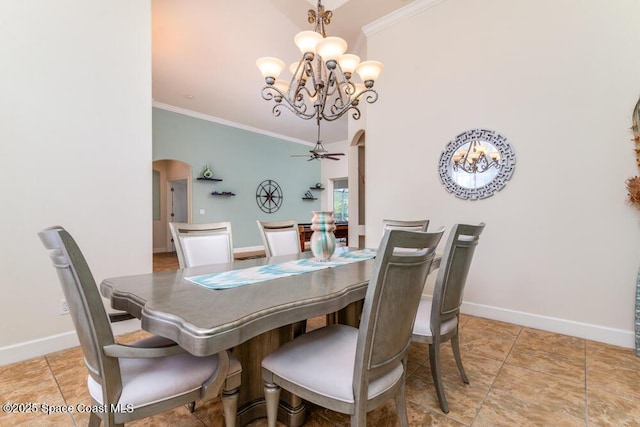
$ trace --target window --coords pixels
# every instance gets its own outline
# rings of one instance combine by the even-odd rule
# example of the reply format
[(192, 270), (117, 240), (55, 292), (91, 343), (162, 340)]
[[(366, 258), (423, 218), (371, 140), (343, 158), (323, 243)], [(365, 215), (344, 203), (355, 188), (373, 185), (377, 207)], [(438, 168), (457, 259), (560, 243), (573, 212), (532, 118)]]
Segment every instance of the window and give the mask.
[(334, 220), (338, 223), (348, 222), (348, 179), (340, 179), (334, 181), (333, 186), (333, 202)]

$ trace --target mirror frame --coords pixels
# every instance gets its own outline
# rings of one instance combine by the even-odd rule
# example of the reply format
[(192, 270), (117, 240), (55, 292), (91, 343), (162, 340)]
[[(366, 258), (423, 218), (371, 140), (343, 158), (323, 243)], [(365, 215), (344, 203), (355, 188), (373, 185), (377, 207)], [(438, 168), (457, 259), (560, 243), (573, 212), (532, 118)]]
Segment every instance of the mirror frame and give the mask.
[[(456, 136), (454, 140), (450, 141), (446, 146), (440, 157), (438, 166), (440, 180), (448, 192), (453, 193), (456, 197), (467, 200), (474, 200), (483, 199), (491, 196), (496, 192), (502, 190), (505, 186), (507, 181), (512, 177), (515, 167), (516, 160), (515, 153), (507, 138), (495, 131), (484, 129), (473, 129), (464, 132)], [(488, 183), (482, 186), (474, 188), (467, 188), (460, 185), (453, 180), (450, 173), (453, 155), (463, 146), (468, 144), (474, 140), (478, 140), (486, 142), (493, 145), (500, 152), (500, 159), (499, 161), (500, 169), (497, 175)]]

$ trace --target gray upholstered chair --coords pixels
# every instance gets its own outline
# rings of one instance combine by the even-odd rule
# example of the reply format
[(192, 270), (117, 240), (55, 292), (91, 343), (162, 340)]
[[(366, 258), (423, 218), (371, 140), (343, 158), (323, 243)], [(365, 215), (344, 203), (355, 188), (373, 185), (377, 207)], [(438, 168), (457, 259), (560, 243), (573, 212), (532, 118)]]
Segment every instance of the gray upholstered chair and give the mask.
[[(99, 426), (101, 421), (107, 426), (114, 426), (162, 412), (199, 399), (208, 400), (222, 394), (223, 410), (227, 427), (235, 425), (241, 370), (240, 363), (226, 351), (207, 357), (197, 357), (187, 353), (174, 343), (164, 338), (153, 336), (130, 345), (122, 345), (115, 342), (108, 318), (94, 279), (85, 259), (75, 241), (65, 229), (55, 226), (42, 231), (38, 234), (46, 248), (52, 250), (50, 257), (57, 272), (84, 355), (85, 364), (89, 371), (88, 386), (93, 405), (108, 408), (107, 412), (91, 412), (89, 426)], [(119, 410), (111, 411), (112, 406)]]
[(460, 307), (462, 303), (464, 289), (475, 249), (485, 224), (476, 225), (456, 224), (450, 231), (441, 261), (434, 287), (432, 300), (425, 296), (421, 298), (414, 327), (412, 340), (429, 344), (430, 366), (437, 395), (442, 411), (448, 413), (449, 411), (442, 380), (442, 373), (440, 361), (440, 344), (450, 340), (458, 369), (464, 383), (468, 384), (469, 380), (464, 370), (459, 348), (458, 329)]
[(231, 222), (223, 222), (196, 224), (182, 223), (174, 222), (169, 223), (177, 254), (180, 268), (185, 268), (211, 264), (229, 263), (234, 261)]
[[(411, 338), (411, 331), (423, 286), (442, 232), (424, 233), (396, 230), (390, 230), (384, 235), (378, 252), (366, 295), (359, 328), (339, 324), (327, 326), (302, 335), (287, 343), (263, 359), (262, 369), (269, 427), (276, 426), (277, 409), (281, 387), (301, 398), (332, 410), (351, 415), (351, 426), (366, 426), (366, 412), (380, 406), (393, 396), (401, 426), (408, 426), (405, 397), (406, 357)], [(395, 248), (410, 248), (423, 250), (398, 253)]]
[(296, 220), (268, 221), (259, 221), (258, 219), (257, 223), (265, 249), (265, 253), (267, 257), (282, 255), (297, 254), (301, 253), (299, 228)]

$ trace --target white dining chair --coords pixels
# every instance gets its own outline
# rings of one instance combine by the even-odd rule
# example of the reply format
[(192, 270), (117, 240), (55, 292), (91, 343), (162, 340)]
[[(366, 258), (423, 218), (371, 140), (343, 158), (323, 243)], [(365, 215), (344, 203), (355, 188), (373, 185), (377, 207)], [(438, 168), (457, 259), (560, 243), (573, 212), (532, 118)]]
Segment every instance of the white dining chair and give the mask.
[(235, 425), (241, 375), (241, 367), (239, 361), (225, 350), (211, 356), (199, 357), (189, 354), (170, 340), (155, 336), (128, 345), (116, 344), (107, 314), (93, 276), (84, 257), (75, 241), (64, 228), (57, 226), (40, 231), (39, 236), (46, 249), (52, 250), (50, 257), (56, 270), (84, 356), (84, 361), (89, 373), (87, 384), (92, 405), (106, 410), (91, 412), (89, 426), (99, 426), (101, 422), (107, 427), (123, 425), (127, 422), (151, 416), (199, 400), (207, 401), (221, 395), (226, 427), (231, 427)]
[[(268, 355), (262, 362), (262, 374), (264, 382), (269, 427), (275, 427), (281, 387), (303, 399), (325, 408), (350, 415), (352, 426), (365, 426), (367, 412), (381, 405), (393, 396), (401, 427), (408, 427), (408, 422), (405, 395), (406, 363), (412, 328), (424, 283), (434, 257), (435, 249), (443, 232), (425, 233), (400, 230), (388, 230), (379, 247), (365, 299), (359, 328), (340, 324), (330, 325), (299, 336)], [(405, 253), (396, 253), (397, 248), (421, 249)]]
[(298, 254), (301, 252), (299, 227), (296, 220), (264, 221), (257, 220), (257, 223), (265, 249), (265, 253), (267, 257), (283, 255)]
[(449, 409), (444, 390), (440, 357), (440, 345), (447, 341), (451, 341), (454, 358), (463, 382), (468, 385), (469, 381), (463, 366), (460, 352), (458, 335), (459, 315), (463, 297), (464, 289), (474, 253), (485, 224), (476, 225), (458, 224), (454, 225), (450, 231), (438, 271), (432, 298), (425, 296), (421, 297), (412, 336), (413, 341), (429, 344), (429, 352), (430, 366), (438, 400), (443, 412), (448, 413)]
[(233, 262), (234, 258), (233, 249), (232, 231), (230, 222), (221, 222), (197, 224), (173, 222), (169, 223), (178, 258), (180, 268), (196, 267), (202, 265), (228, 263)]

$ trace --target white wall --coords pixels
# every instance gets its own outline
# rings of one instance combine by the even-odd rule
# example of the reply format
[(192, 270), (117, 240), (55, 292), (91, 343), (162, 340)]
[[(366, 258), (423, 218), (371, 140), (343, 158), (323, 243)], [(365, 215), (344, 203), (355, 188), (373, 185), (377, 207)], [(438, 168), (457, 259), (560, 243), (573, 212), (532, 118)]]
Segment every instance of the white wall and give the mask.
[(91, 2), (82, 0), (36, 1), (8, 0), (0, 3), (0, 94), (0, 181), (3, 185), (3, 202), (0, 215), (2, 225), (0, 307), (0, 365), (51, 351), (74, 342), (75, 333), (69, 316), (60, 316), (58, 311), (62, 292), (49, 258), (36, 233), (45, 227), (58, 224), (68, 229), (82, 248), (98, 283), (105, 277), (151, 271), (151, 131), (150, 0), (118, 0)]
[[(640, 263), (640, 235), (638, 213), (626, 204), (625, 179), (637, 173), (630, 130), (632, 109), (640, 94), (640, 33), (639, 28), (640, 1), (562, 0), (515, 1), (509, 0), (447, 0), (412, 17), (368, 36), (368, 54), (386, 64), (377, 86), (381, 99), (367, 110), (367, 247), (376, 246), (380, 238), (380, 221), (384, 218), (430, 218), (430, 229), (459, 222), (487, 222), (477, 251), (465, 296), (465, 312), (632, 347), (636, 274)], [(437, 163), (444, 146), (460, 132), (478, 127), (493, 129), (507, 136), (518, 158), (514, 176), (503, 190), (485, 201), (463, 201), (446, 192), (438, 178)]]

